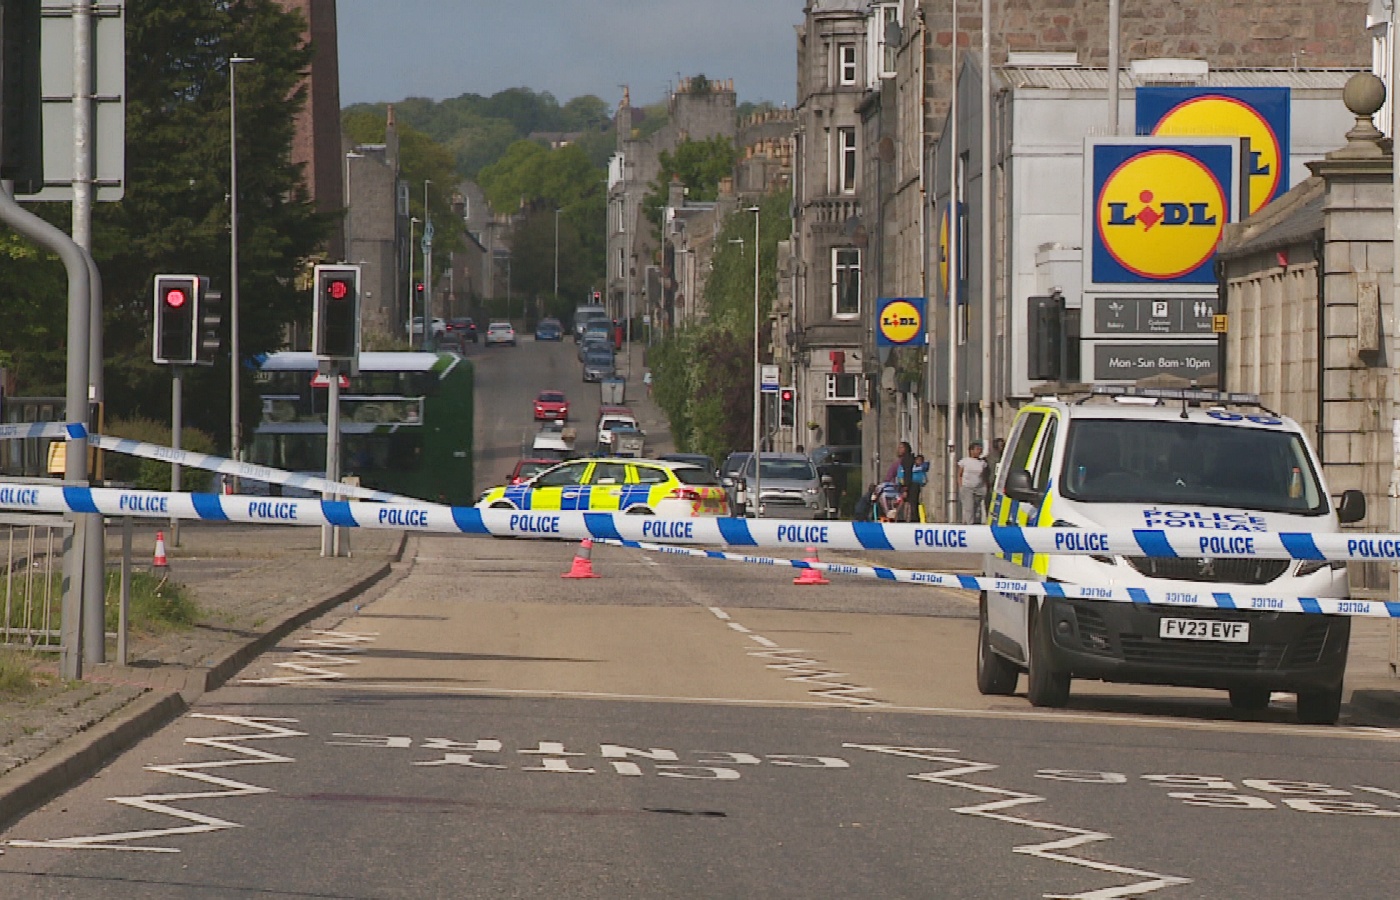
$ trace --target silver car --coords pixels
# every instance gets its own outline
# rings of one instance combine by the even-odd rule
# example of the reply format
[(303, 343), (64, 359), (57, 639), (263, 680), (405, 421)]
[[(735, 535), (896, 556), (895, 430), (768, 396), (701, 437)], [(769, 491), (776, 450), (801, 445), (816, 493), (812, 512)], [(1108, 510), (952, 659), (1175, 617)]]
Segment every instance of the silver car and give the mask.
[[(827, 514), (821, 482), (816, 468), (809, 458), (800, 453), (760, 453), (759, 505), (758, 516), (781, 519), (808, 519), (825, 518)], [(750, 491), (754, 488), (755, 470), (751, 454), (742, 472)], [(751, 506), (749, 516), (754, 515)]]

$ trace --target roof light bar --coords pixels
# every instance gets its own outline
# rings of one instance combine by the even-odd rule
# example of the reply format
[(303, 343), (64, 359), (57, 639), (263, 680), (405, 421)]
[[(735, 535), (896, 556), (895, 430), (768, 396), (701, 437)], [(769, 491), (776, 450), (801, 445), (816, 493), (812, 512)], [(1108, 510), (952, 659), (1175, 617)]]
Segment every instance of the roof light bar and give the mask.
[(1261, 400), (1257, 394), (1225, 392), (1195, 389), (1144, 388), (1126, 385), (1093, 385), (1090, 392), (1097, 396), (1153, 398), (1157, 399), (1245, 406), (1261, 406)]

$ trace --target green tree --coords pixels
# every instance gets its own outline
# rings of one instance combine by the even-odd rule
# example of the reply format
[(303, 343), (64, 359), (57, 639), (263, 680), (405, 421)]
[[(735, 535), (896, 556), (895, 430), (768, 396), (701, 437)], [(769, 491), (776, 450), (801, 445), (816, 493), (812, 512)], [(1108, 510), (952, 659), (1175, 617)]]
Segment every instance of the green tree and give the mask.
[[(241, 350), (249, 356), (279, 347), (288, 325), (309, 319), (310, 299), (296, 289), (292, 275), (327, 237), (334, 220), (315, 214), (298, 167), (290, 163), (294, 118), (306, 99), (301, 79), (310, 57), (302, 38), (305, 20), (273, 0), (130, 0), (126, 6), (126, 187), (123, 201), (96, 205), (93, 222), (94, 251), (103, 279), (108, 418), (169, 417), (169, 374), (150, 360), (149, 332), (152, 277), (156, 272), (193, 272), (208, 276), (227, 294), (229, 274), (229, 58), (239, 54), (256, 59), (238, 70), (240, 317)], [(63, 382), (66, 324), (66, 276), (56, 260), (10, 235), (0, 235), (0, 296), (5, 296), (7, 317), (0, 348), (13, 354), (25, 394), (48, 392)], [(228, 356), (219, 365), (191, 371), (185, 383), (186, 425), (228, 438)], [(39, 213), (67, 228), (70, 216), (68, 204), (38, 204)], [(258, 401), (249, 390), (245, 421)]]
[(728, 137), (716, 136), (706, 140), (684, 140), (673, 151), (662, 151), (659, 155), (659, 172), (643, 200), (643, 208), (653, 227), (659, 230), (662, 212), (668, 200), (669, 186), (673, 179), (685, 186), (689, 200), (701, 202), (716, 200), (721, 179), (732, 176), (737, 157), (732, 141)]

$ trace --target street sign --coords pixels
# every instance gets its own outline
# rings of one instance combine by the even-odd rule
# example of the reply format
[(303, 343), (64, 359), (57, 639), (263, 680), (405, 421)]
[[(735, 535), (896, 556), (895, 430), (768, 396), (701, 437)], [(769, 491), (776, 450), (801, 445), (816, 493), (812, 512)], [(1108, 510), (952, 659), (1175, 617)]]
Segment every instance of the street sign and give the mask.
[[(326, 374), (318, 373), (310, 379), (310, 386), (323, 389), (329, 387), (329, 379)], [(350, 385), (350, 380), (347, 374), (341, 373), (337, 379), (339, 387), (343, 389), (348, 389)]]
[(777, 365), (762, 365), (760, 372), (761, 393), (772, 393), (776, 394), (779, 390), (779, 379), (780, 381), (779, 368)]
[(1212, 316), (1212, 331), (1217, 334), (1228, 333), (1228, 314), (1217, 314)]
[[(16, 195), (20, 200), (71, 202), (74, 165), (74, 41), (71, 0), (42, 0), (41, 77), (45, 185), (37, 193)], [(123, 198), (125, 165), (125, 39), (124, 2), (101, 2), (92, 6), (93, 36), (92, 40), (94, 88), (92, 100), (93, 123), (91, 132), (93, 147), (94, 200), (101, 202), (118, 201)]]

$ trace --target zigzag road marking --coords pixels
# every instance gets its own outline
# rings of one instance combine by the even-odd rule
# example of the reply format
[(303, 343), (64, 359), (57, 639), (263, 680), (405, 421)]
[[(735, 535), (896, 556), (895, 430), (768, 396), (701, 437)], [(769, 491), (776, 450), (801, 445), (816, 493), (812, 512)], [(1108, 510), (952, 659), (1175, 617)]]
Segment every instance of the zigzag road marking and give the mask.
[[(337, 680), (346, 676), (335, 668), (357, 664), (360, 660), (348, 655), (342, 656), (319, 652), (314, 650), (299, 650), (289, 662), (274, 663), (273, 667), (290, 671), (298, 674), (246, 679), (239, 679), (242, 684), (280, 685)], [(338, 651), (343, 654), (357, 654), (362, 652), (360, 645), (374, 640), (378, 636), (376, 632), (362, 634), (334, 631), (313, 631), (317, 637), (299, 639), (298, 643), (311, 646)]]
[(1038, 844), (1016, 846), (1012, 852), (1135, 879), (1132, 883), (1102, 888), (1071, 894), (1044, 894), (1048, 900), (1113, 900), (1144, 895), (1164, 888), (1192, 883), (1190, 878), (1160, 874), (1071, 855), (1064, 852), (1085, 845), (1114, 839), (1109, 834), (1011, 814), (1003, 811), (1020, 806), (1043, 802), (1045, 797), (956, 779), (997, 769), (997, 765), (967, 760), (948, 755), (960, 751), (940, 748), (915, 748), (846, 743), (844, 747), (944, 764), (949, 767), (940, 771), (914, 774), (909, 778), (1002, 798), (981, 804), (953, 808), (953, 812), (1066, 835), (1062, 838)]
[(12, 847), (60, 849), (99, 849), (178, 854), (179, 848), (131, 844), (127, 842), (159, 837), (204, 833), (242, 827), (235, 822), (174, 807), (168, 804), (179, 801), (237, 797), (271, 793), (272, 789), (209, 774), (208, 770), (240, 766), (295, 762), (294, 758), (245, 746), (242, 742), (305, 736), (305, 732), (290, 729), (278, 723), (293, 723), (298, 720), (285, 718), (258, 718), (194, 713), (191, 718), (207, 719), (251, 729), (253, 733), (227, 736), (186, 738), (185, 743), (218, 749), (237, 754), (237, 758), (202, 762), (146, 766), (148, 771), (185, 778), (217, 787), (223, 790), (153, 794), (130, 797), (110, 797), (110, 801), (134, 808), (170, 816), (193, 824), (165, 828), (36, 841), (14, 840), (7, 842)]

